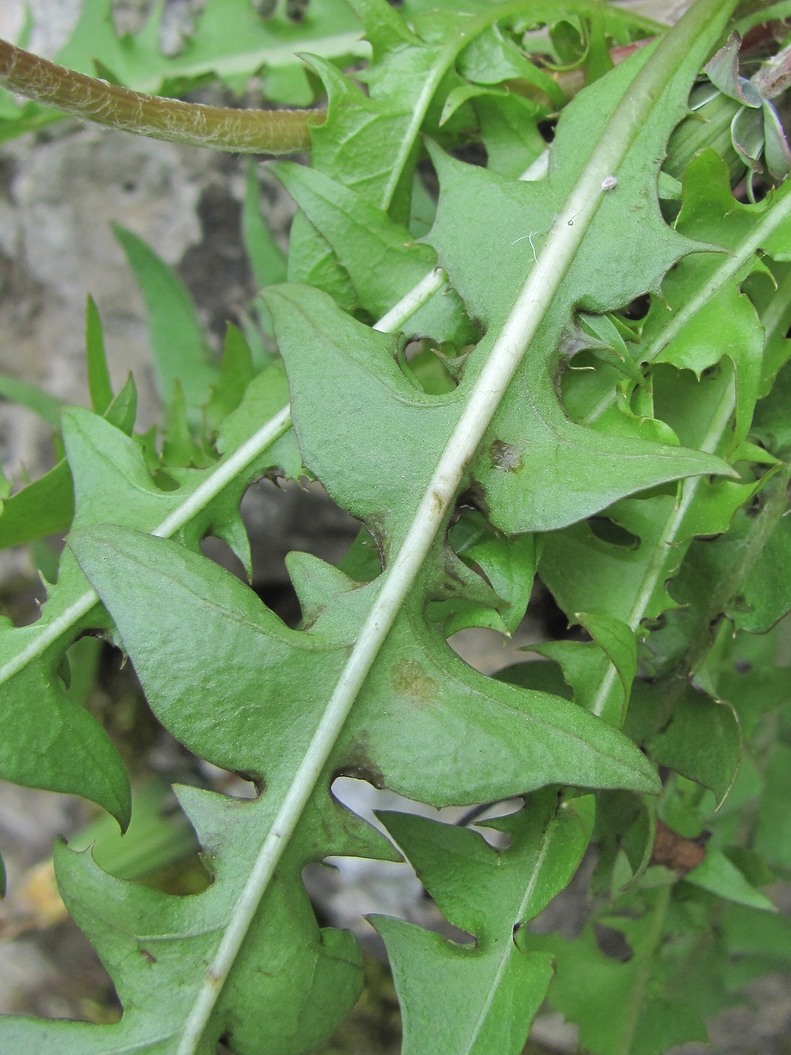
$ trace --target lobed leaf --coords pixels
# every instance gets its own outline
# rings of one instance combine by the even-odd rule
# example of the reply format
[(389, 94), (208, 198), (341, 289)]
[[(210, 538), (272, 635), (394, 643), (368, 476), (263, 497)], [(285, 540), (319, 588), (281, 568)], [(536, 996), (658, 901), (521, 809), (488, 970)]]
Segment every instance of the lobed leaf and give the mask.
[[(0, 630), (0, 682), (4, 687), (4, 718), (6, 730), (0, 762), (3, 777), (26, 785), (81, 794), (105, 806), (125, 827), (129, 808), (129, 779), (118, 755), (103, 729), (89, 714), (67, 697), (57, 672), (66, 649), (87, 629), (105, 629), (109, 625), (96, 596), (73, 560), (66, 556), (37, 623), (15, 629), (7, 620)], [(283, 423), (257, 429), (248, 416), (242, 427), (228, 425), (225, 460), (205, 471), (183, 471), (181, 488), (162, 492), (151, 479), (140, 446), (104, 420), (83, 410), (71, 409), (64, 414), (64, 440), (75, 483), (75, 528), (109, 519), (162, 534), (176, 534), (188, 545), (196, 546), (207, 531), (226, 537), (232, 547), (239, 548), (240, 537), (235, 528), (239, 500), (246, 485), (270, 466), (287, 465), (295, 472), (294, 456), (287, 443), (273, 443), (283, 431)], [(270, 380), (269, 409), (274, 396), (275, 408), (282, 397)], [(240, 559), (250, 561), (243, 548)]]
[[(75, 533), (73, 545), (106, 603), (158, 717), (184, 744), (216, 764), (253, 775), (268, 790), (251, 804), (197, 792), (182, 792), (182, 799), (212, 864), (214, 883), (205, 893), (186, 900), (126, 888), (128, 952), (118, 951), (116, 911), (106, 925), (94, 917), (96, 900), (109, 904), (117, 884), (83, 857), (65, 856), (60, 866), (71, 909), (95, 939), (128, 1010), (118, 1027), (102, 1027), (89, 1036), (80, 1025), (61, 1035), (61, 1050), (167, 1050), (199, 1000), (203, 980), (193, 963), (211, 960), (230, 932), (241, 931), (239, 954), (202, 1043), (222, 1035), (242, 1052), (260, 1027), (237, 1011), (251, 1000), (244, 986), (251, 961), (274, 964), (265, 974), (277, 988), (286, 970), (282, 941), (312, 965), (300, 985), (297, 965), (289, 962), (288, 1000), (274, 988), (264, 1006), (274, 1050), (304, 1050), (311, 1042), (312, 1022), (332, 1004), (340, 1015), (356, 996), (359, 970), (347, 940), (329, 933), (318, 939), (297, 874), (306, 862), (329, 853), (380, 855), (389, 853), (331, 798), (330, 781), (337, 772), (366, 773), (407, 795), (436, 803), (502, 798), (556, 779), (584, 784), (654, 790), (654, 774), (627, 739), (564, 701), (489, 683), (429, 636), (413, 610), (404, 612), (321, 776), (274, 881), (260, 902), (248, 905), (244, 895), (266, 852), (266, 834), (324, 709), (324, 702), (378, 583), (358, 587), (314, 558), (291, 559), (297, 589), (315, 620), (307, 631), (289, 631), (238, 580), (177, 544), (117, 528)], [(36, 1027), (5, 1019), (0, 1025), (2, 1038), (31, 1038)], [(151, 636), (149, 602), (154, 588), (158, 597), (158, 634)], [(435, 742), (454, 742), (458, 748), (442, 760), (432, 750)], [(294, 946), (292, 925), (297, 912), (306, 935)], [(167, 1036), (151, 1037), (151, 1021), (168, 1022)], [(407, 722), (414, 738), (405, 757), (401, 732)], [(199, 640), (204, 661), (196, 667), (194, 645)], [(287, 890), (302, 908), (283, 906)], [(272, 1012), (281, 1008), (294, 1035)], [(317, 969), (323, 962), (335, 964), (330, 976)], [(162, 1012), (150, 1018), (152, 999)], [(467, 788), (459, 797), (460, 773)]]
[(147, 312), (152, 346), (155, 376), (160, 397), (166, 404), (172, 401), (176, 382), (181, 386), (191, 418), (195, 416), (208, 399), (211, 383), (216, 379), (216, 369), (209, 362), (201, 326), (186, 288), (172, 270), (140, 239), (130, 231), (116, 224), (114, 230), (143, 295)]
[[(433, 1045), (448, 1053), (497, 1051), (505, 1055), (522, 1051), (529, 1024), (540, 1006), (552, 975), (552, 962), (547, 954), (534, 953), (525, 927), (568, 882), (577, 867), (590, 835), (594, 813), (590, 797), (559, 803), (552, 789), (531, 798), (519, 813), (486, 823), (509, 837), (508, 849), (495, 851), (476, 833), (419, 817), (394, 813), (380, 815), (388, 830), (404, 848), (425, 887), (452, 923), (476, 936), (475, 943), (463, 945), (399, 920), (376, 916), (373, 923), (386, 942), (404, 1012), (404, 1053), (426, 1051)], [(434, 981), (442, 977), (443, 1002), (449, 1013), (437, 1016)]]
[(661, 1055), (675, 1044), (693, 1040), (706, 1041), (706, 1030), (698, 1014), (672, 995), (667, 986), (669, 972), (661, 962), (654, 965), (663, 938), (657, 928), (663, 921), (663, 905), (666, 901), (666, 890), (655, 894), (653, 911), (638, 919), (610, 918), (606, 922), (623, 933), (632, 951), (624, 963), (607, 956), (598, 947), (592, 924), (587, 926), (581, 938), (575, 941), (556, 936), (536, 937), (533, 942), (538, 948), (553, 952), (557, 966), (556, 980), (550, 992), (550, 1006), (580, 1025), (580, 1042), (594, 1055)]

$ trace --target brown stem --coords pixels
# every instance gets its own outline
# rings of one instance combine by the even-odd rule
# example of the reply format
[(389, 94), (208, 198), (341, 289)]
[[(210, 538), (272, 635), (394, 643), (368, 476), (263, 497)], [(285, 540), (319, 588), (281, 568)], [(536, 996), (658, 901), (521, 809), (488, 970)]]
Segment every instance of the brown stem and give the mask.
[(231, 152), (285, 154), (307, 150), (310, 146), (310, 128), (324, 122), (325, 113), (318, 110), (266, 110), (222, 108), (143, 94), (62, 67), (0, 39), (0, 85), (41, 103), (104, 126), (177, 143), (207, 147)]
[(775, 98), (787, 89), (791, 83), (791, 45), (787, 45), (776, 54), (768, 59), (755, 75), (751, 79), (753, 84), (764, 98), (771, 99)]

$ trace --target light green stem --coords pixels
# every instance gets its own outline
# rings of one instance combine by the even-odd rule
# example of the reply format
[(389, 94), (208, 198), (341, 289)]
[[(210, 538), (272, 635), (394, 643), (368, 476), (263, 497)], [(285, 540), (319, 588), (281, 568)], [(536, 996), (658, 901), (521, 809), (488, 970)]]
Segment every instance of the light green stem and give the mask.
[(650, 915), (650, 928), (645, 940), (635, 952), (635, 960), (637, 968), (636, 977), (628, 995), (627, 1013), (622, 1031), (616, 1045), (612, 1050), (612, 1055), (632, 1055), (635, 1038), (646, 999), (647, 991), (655, 966), (655, 961), (661, 947), (665, 921), (671, 898), (672, 885), (659, 888), (656, 894), (656, 900)]
[[(682, 481), (678, 501), (669, 515), (646, 570), (626, 621), (632, 631), (636, 632), (645, 616), (652, 597), (658, 584), (670, 576), (670, 563), (677, 566), (680, 561), (680, 537), (686, 517), (693, 502), (706, 481), (704, 476)], [(713, 454), (720, 448), (735, 409), (735, 393), (731, 387), (725, 390), (700, 447), (701, 451)], [(615, 666), (610, 663), (591, 704), (591, 712), (601, 716), (605, 714), (612, 689), (618, 677)]]

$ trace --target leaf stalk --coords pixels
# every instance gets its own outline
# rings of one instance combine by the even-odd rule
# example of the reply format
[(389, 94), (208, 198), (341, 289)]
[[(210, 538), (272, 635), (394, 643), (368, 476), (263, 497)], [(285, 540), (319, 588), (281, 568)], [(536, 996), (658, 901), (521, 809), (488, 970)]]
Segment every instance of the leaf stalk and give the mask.
[(0, 85), (43, 104), (106, 127), (182, 144), (240, 153), (290, 154), (310, 149), (310, 129), (322, 123), (326, 115), (320, 110), (272, 110), (227, 108), (188, 102), (141, 93), (66, 68), (0, 39)]
[[(705, 480), (702, 476), (682, 481), (678, 500), (668, 517), (661, 535), (657, 542), (626, 622), (632, 631), (636, 633), (645, 615), (657, 585), (670, 575), (669, 563), (677, 564), (679, 560), (679, 536), (690, 508)], [(735, 409), (735, 393), (732, 388), (725, 391), (711, 420), (705, 437), (699, 448), (703, 452), (715, 454), (721, 446)], [(593, 713), (601, 717), (605, 713), (612, 689), (618, 676), (615, 666), (611, 663), (601, 681), (590, 708)]]

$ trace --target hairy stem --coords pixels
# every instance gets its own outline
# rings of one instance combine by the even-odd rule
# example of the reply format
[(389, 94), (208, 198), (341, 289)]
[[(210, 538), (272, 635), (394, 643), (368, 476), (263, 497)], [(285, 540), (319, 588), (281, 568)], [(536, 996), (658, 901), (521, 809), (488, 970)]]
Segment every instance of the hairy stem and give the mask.
[(111, 128), (178, 143), (241, 153), (285, 154), (308, 150), (310, 146), (310, 128), (323, 123), (326, 114), (318, 110), (270, 110), (225, 108), (193, 103), (140, 93), (68, 69), (0, 39), (0, 86), (80, 118)]

